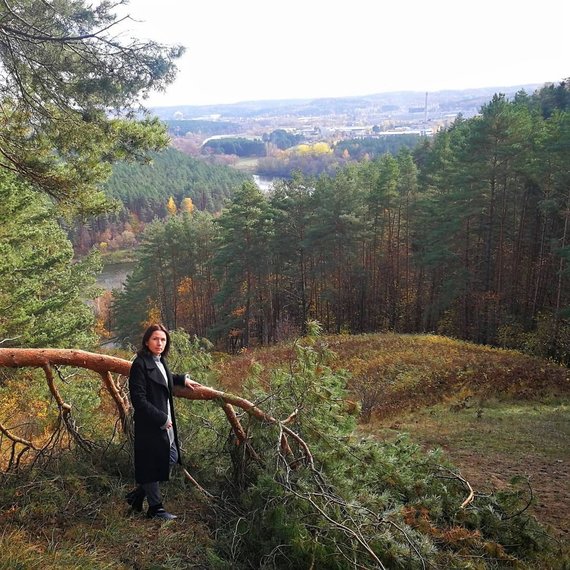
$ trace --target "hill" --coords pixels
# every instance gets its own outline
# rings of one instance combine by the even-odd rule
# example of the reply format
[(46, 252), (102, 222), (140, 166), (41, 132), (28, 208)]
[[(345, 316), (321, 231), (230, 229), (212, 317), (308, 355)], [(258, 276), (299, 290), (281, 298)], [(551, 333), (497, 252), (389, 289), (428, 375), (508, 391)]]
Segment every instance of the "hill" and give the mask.
[(530, 94), (541, 85), (535, 84), (526, 85), (492, 86), (482, 88), (459, 90), (444, 90), (435, 92), (415, 91), (401, 91), (380, 93), (350, 97), (246, 101), (232, 104), (204, 105), (183, 105), (153, 108), (151, 112), (163, 120), (178, 118), (191, 119), (201, 119), (214, 117), (218, 120), (232, 121), (238, 119), (258, 119), (272, 117), (280, 117), (284, 119), (301, 116), (322, 117), (344, 114), (368, 114), (372, 118), (376, 115), (389, 114), (393, 116), (407, 115), (416, 108), (422, 113), (427, 102), (429, 108), (443, 110), (447, 112), (462, 112), (466, 117), (476, 112), (497, 93), (502, 93), (510, 98), (523, 89)]
[[(361, 432), (386, 441), (406, 431), (427, 449), (442, 448), (480, 492), (507, 488), (511, 479), (517, 476), (528, 477), (538, 500), (532, 511), (543, 522), (552, 526), (559, 535), (569, 539), (570, 525), (567, 513), (570, 508), (570, 493), (567, 476), (570, 471), (570, 371), (566, 367), (514, 351), (502, 350), (434, 335), (367, 334), (363, 335), (330, 336), (324, 339), (337, 356), (335, 363), (337, 369), (347, 368), (352, 376), (349, 385), (355, 401), (361, 403)], [(226, 389), (238, 392), (252, 365), (261, 366), (267, 379), (274, 368), (292, 358), (292, 346), (281, 345), (270, 348), (249, 351), (220, 365), (220, 378)]]
[(71, 237), (76, 253), (85, 254), (95, 245), (105, 244), (106, 251), (131, 251), (137, 244), (145, 225), (156, 219), (166, 219), (170, 202), (176, 210), (185, 210), (188, 206), (212, 213), (219, 212), (244, 181), (250, 180), (251, 176), (225, 165), (210, 164), (187, 155), (174, 148), (170, 147), (163, 151), (151, 154), (151, 163), (123, 162), (114, 166), (112, 175), (105, 185), (105, 195), (119, 204), (118, 212), (98, 217), (86, 224), (79, 221), (72, 226)]
[[(358, 335), (335, 335), (322, 338), (336, 354), (335, 369), (346, 368), (351, 372), (350, 389), (358, 400), (375, 392), (373, 415), (384, 418), (392, 418), (406, 412), (442, 403), (459, 406), (469, 400), (487, 401), (493, 399), (539, 401), (543, 398), (567, 397), (570, 393), (570, 370), (553, 362), (536, 358), (516, 351), (498, 349), (436, 335), (404, 335), (392, 333), (373, 333)], [(221, 383), (228, 389), (236, 390), (242, 385), (252, 364), (259, 363), (268, 375), (278, 363), (282, 364), (292, 357), (293, 347), (287, 344), (279, 344), (273, 347), (249, 350), (220, 364)]]
[(235, 189), (250, 178), (238, 171), (227, 166), (213, 165), (189, 156), (171, 147), (161, 152), (153, 154), (151, 164), (136, 164), (120, 163), (115, 166), (112, 175), (105, 188), (107, 195), (112, 198), (120, 200), (126, 209), (139, 214), (146, 210), (149, 219), (157, 215), (164, 216), (167, 202), (172, 196), (178, 205), (184, 198), (190, 198), (198, 209), (213, 212), (219, 211)]

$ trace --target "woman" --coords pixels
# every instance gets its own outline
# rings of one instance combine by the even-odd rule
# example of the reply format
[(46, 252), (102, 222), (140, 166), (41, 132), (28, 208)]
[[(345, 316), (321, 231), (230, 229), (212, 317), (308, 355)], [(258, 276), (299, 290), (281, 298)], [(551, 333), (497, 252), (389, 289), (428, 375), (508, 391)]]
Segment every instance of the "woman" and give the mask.
[(148, 327), (143, 336), (141, 348), (132, 364), (129, 377), (129, 388), (131, 400), (134, 410), (134, 452), (135, 476), (138, 487), (126, 495), (127, 502), (135, 510), (141, 513), (145, 496), (148, 502), (147, 517), (171, 520), (178, 518), (163, 508), (159, 482), (168, 480), (171, 466), (181, 462), (172, 394), (173, 385), (185, 386), (192, 389), (197, 384), (187, 375), (171, 374), (165, 360), (170, 348), (170, 337), (166, 328), (158, 323)]

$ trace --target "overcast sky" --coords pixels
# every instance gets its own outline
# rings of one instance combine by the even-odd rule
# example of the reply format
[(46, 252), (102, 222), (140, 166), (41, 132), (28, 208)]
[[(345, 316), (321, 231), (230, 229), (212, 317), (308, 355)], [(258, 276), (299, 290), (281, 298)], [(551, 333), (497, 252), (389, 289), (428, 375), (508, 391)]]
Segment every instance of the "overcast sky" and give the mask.
[(131, 0), (126, 11), (140, 22), (130, 22), (129, 29), (133, 36), (186, 46), (187, 52), (180, 61), (178, 79), (164, 93), (153, 95), (146, 105), (208, 104), (227, 103), (251, 100), (360, 95), (399, 90), (426, 91), (555, 82), (570, 76), (569, 38), (570, 0), (541, 0), (535, 3), (516, 0), (392, 0), (292, 0), (276, 2), (271, 0)]

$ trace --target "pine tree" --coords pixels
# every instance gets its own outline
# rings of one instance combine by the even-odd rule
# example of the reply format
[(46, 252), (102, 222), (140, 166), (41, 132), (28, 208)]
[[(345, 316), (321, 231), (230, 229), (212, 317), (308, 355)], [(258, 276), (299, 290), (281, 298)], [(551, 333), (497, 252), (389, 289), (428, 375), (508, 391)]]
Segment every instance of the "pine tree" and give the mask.
[(3, 72), (0, 94), (3, 103), (3, 121), (0, 130), (0, 167), (15, 171), (54, 198), (67, 213), (97, 213), (111, 207), (98, 185), (110, 175), (110, 164), (121, 159), (144, 158), (148, 150), (162, 149), (168, 142), (164, 126), (156, 119), (134, 120), (134, 111), (139, 109), (139, 99), (154, 89), (161, 89), (173, 80), (176, 72), (175, 62), (184, 50), (179, 47), (169, 48), (150, 41), (119, 39), (114, 28), (117, 22), (114, 2), (101, 2), (95, 8), (84, 0), (44, 2), (20, 0), (15, 8), (4, 2), (0, 5), (0, 29), (6, 49), (0, 50), (0, 62)]
[(88, 256), (79, 262), (74, 262), (72, 246), (63, 230), (53, 216), (53, 206), (42, 196), (7, 171), (0, 169), (0, 219), (4, 220), (0, 226), (0, 241), (2, 248), (0, 259), (0, 340), (5, 341), (2, 346), (39, 347), (45, 346), (90, 348), (95, 340), (94, 329), (94, 315), (87, 302), (95, 297), (95, 275), (100, 269), (99, 257), (95, 254)]
[(267, 342), (273, 337), (272, 308), (273, 300), (269, 282), (270, 272), (270, 258), (269, 245), (273, 229), (267, 200), (255, 184), (249, 181), (244, 183), (236, 193), (232, 201), (217, 220), (220, 230), (218, 246), (214, 260), (214, 269), (221, 288), (217, 297), (218, 313), (222, 329), (220, 334), (227, 334), (232, 329), (237, 329), (242, 339), (243, 346), (249, 346), (254, 328), (259, 339), (263, 342)]

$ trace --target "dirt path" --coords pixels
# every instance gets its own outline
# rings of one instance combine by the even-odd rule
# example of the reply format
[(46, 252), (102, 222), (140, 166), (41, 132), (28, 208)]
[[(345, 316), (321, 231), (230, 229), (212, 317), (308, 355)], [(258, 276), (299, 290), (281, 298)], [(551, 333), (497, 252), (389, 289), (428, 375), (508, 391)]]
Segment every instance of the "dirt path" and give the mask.
[(547, 460), (530, 454), (519, 460), (494, 453), (484, 455), (456, 449), (445, 449), (450, 458), (476, 491), (485, 492), (503, 489), (508, 487), (510, 479), (518, 475), (528, 477), (537, 503), (530, 507), (530, 511), (542, 523), (551, 527), (555, 534), (565, 541), (570, 541), (570, 463), (568, 459)]

